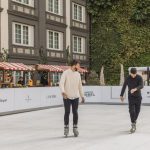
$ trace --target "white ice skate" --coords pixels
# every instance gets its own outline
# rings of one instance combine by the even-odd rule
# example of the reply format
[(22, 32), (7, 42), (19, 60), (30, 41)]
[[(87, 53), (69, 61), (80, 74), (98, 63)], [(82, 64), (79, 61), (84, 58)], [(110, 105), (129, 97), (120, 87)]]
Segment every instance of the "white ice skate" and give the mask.
[(68, 137), (69, 133), (69, 126), (65, 126), (64, 129), (64, 133), (65, 137)]
[(77, 126), (74, 126), (73, 129), (74, 136), (77, 137), (79, 136), (79, 132)]

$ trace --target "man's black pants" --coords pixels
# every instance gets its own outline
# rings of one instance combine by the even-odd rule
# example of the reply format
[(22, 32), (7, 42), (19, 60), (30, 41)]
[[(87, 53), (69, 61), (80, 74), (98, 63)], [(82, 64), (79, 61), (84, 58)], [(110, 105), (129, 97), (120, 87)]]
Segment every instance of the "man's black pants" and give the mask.
[(69, 119), (71, 106), (72, 106), (73, 120), (73, 125), (77, 125), (78, 123), (78, 112), (79, 98), (72, 100), (68, 99), (64, 99), (64, 106), (65, 110), (64, 121), (65, 126), (69, 125)]
[(131, 121), (132, 123), (136, 123), (138, 117), (140, 112), (141, 106), (142, 97), (129, 97), (129, 110)]

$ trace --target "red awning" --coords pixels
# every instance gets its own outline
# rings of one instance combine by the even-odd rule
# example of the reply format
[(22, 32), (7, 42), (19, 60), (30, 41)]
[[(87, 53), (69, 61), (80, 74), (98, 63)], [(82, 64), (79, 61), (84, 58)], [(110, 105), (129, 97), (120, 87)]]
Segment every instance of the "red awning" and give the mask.
[[(70, 68), (70, 66), (56, 66), (62, 69), (64, 71)], [(81, 68), (78, 70), (80, 73), (88, 73), (87, 69)]]
[(80, 68), (79, 71), (81, 73), (88, 73), (88, 70), (84, 68)]
[(46, 65), (38, 64), (37, 70), (45, 71), (44, 70), (51, 72), (62, 72), (64, 71), (60, 68), (56, 66), (52, 65)]
[[(0, 68), (4, 70), (10, 70), (19, 71), (17, 70), (22, 71), (35, 71), (35, 68), (31, 66), (24, 65), (23, 63), (12, 63), (4, 62), (0, 62)], [(43, 70), (51, 72), (63, 72), (71, 67), (69, 66), (64, 66), (52, 65), (48, 65), (38, 64), (37, 66), (37, 70)], [(88, 72), (87, 69), (81, 68), (79, 70), (80, 73), (86, 73)]]
[(22, 63), (10, 63), (13, 65), (17, 67), (19, 69), (17, 70), (28, 71), (35, 71), (35, 69), (33, 67), (25, 65)]
[(17, 67), (16, 67), (9, 63), (5, 62), (0, 62), (0, 68), (4, 70), (18, 70)]
[(64, 71), (65, 71), (71, 67), (69, 66), (56, 66), (59, 68), (63, 70)]
[(0, 68), (4, 70), (8, 70), (21, 71), (33, 71), (36, 69), (26, 66), (28, 65), (25, 65), (21, 63), (12, 63), (4, 62), (0, 62)]

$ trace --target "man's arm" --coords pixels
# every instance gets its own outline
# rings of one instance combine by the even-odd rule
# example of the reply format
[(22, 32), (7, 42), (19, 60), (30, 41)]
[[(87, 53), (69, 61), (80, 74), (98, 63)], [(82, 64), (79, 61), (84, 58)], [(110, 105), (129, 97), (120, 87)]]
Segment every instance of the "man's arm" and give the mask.
[(139, 82), (138, 80), (139, 84), (136, 88), (135, 88), (131, 90), (131, 93), (133, 93), (137, 91), (142, 89), (144, 87), (143, 80), (141, 76), (139, 76)]
[(59, 84), (60, 89), (63, 97), (66, 98), (67, 98), (67, 96), (65, 92), (65, 86), (66, 76), (65, 72), (64, 72), (61, 77)]
[(120, 96), (123, 97), (124, 94), (126, 89), (127, 83), (128, 78), (127, 78), (124, 83), (122, 88)]
[(85, 102), (83, 89), (81, 78), (81, 77), (80, 75), (79, 84), (79, 92), (82, 99), (82, 103), (84, 103)]

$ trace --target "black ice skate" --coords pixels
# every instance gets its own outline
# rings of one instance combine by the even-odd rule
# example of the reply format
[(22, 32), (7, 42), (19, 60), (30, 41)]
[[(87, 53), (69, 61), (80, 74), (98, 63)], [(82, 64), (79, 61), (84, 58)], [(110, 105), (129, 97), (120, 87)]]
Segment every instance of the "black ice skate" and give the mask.
[(136, 123), (132, 123), (130, 131), (130, 133), (135, 133), (136, 129)]

